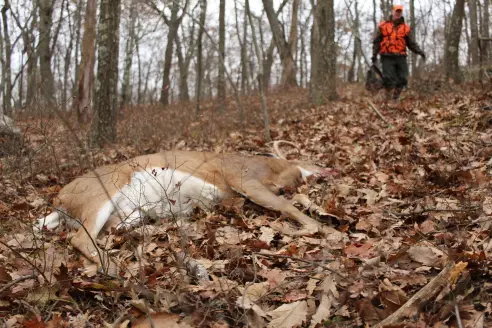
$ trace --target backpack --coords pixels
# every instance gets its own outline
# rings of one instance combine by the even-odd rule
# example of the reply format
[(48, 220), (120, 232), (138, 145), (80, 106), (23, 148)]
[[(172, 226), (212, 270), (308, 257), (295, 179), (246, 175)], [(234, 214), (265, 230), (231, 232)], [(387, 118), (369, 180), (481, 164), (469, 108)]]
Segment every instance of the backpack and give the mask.
[(367, 72), (366, 79), (365, 87), (368, 91), (376, 93), (384, 87), (383, 82), (383, 75), (380, 70), (377, 66), (373, 64), (369, 69)]

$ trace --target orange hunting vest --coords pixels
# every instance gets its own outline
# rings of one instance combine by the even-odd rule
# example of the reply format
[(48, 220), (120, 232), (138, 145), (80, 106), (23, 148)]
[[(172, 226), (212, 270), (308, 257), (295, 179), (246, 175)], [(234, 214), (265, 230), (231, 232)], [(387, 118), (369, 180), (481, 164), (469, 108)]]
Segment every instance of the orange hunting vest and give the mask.
[(380, 54), (387, 54), (389, 53), (402, 55), (406, 55), (406, 38), (410, 32), (410, 27), (408, 24), (404, 23), (395, 26), (392, 21), (387, 21), (380, 23), (379, 27), (383, 36), (383, 39), (380, 44)]

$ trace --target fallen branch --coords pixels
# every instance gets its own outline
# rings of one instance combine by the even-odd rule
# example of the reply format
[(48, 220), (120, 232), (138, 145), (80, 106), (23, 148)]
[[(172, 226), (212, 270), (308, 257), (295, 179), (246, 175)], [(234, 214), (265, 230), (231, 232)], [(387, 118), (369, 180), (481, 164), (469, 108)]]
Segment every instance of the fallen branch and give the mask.
[(304, 259), (287, 255), (276, 254), (264, 253), (252, 253), (257, 256), (270, 257), (286, 259), (289, 259), (301, 262), (307, 263), (314, 266), (318, 266), (331, 272), (338, 275), (343, 278), (347, 278), (347, 274), (342, 273), (334, 269), (330, 268), (325, 265), (318, 263), (314, 261)]
[(459, 304), (455, 303), (454, 308), (455, 308), (455, 312), (456, 320), (458, 324), (458, 327), (460, 328), (464, 328), (463, 325), (460, 315), (458, 305)]
[(396, 311), (372, 328), (382, 328), (387, 325), (395, 324), (404, 318), (409, 316), (423, 306), (449, 283), (454, 282), (461, 273), (466, 267), (467, 263), (461, 262), (457, 263), (451, 262), (435, 277), (425, 286), (421, 289)]
[(393, 128), (393, 126), (381, 113), (370, 100), (368, 100), (368, 104), (373, 111), (391, 128)]
[(16, 284), (23, 281), (30, 279), (35, 279), (36, 277), (36, 275), (32, 274), (30, 275), (22, 276), (4, 285), (0, 290), (0, 294), (9, 289)]

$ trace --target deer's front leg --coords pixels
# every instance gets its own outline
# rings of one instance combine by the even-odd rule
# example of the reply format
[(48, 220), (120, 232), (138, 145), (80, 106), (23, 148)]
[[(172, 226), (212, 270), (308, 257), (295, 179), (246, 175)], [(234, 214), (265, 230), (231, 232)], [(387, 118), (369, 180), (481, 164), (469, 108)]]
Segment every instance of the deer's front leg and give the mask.
[(295, 207), (288, 201), (274, 194), (260, 182), (254, 180), (252, 181), (245, 182), (237, 188), (232, 188), (245, 196), (255, 203), (263, 207), (277, 211), (297, 221), (303, 225), (303, 229), (294, 232), (292, 231), (281, 231), (290, 235), (299, 236), (312, 234), (320, 231), (321, 224), (317, 221), (304, 214)]
[(113, 207), (111, 202), (107, 202), (104, 206), (95, 210), (88, 214), (86, 219), (81, 222), (82, 225), (78, 230), (71, 240), (71, 244), (77, 249), (86, 257), (98, 265), (98, 269), (111, 276), (116, 276), (118, 272), (116, 264), (110, 260), (106, 254), (97, 246), (96, 241), (99, 233), (110, 217)]

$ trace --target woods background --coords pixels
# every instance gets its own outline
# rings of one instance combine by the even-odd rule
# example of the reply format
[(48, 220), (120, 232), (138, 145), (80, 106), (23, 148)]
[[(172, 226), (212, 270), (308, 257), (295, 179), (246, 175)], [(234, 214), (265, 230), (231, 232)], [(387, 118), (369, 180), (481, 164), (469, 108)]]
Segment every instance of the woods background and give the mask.
[[(180, 101), (195, 101), (195, 114), (200, 113), (200, 100), (218, 97), (217, 105), (222, 114), (225, 110), (225, 99), (269, 90), (273, 87), (294, 86), (309, 88), (311, 104), (337, 98), (336, 85), (363, 81), (372, 51), (371, 41), (378, 23), (390, 15), (392, 1), (324, 0), (315, 1), (221, 0), (41, 0), (31, 1), (5, 0), (1, 10), (2, 31), (0, 39), (2, 112), (9, 117), (18, 112), (47, 114), (55, 109), (76, 114), (79, 122), (85, 122), (93, 113), (92, 134), (93, 145), (102, 145), (105, 141), (114, 141), (116, 113), (123, 108), (136, 105), (158, 103), (163, 106)], [(490, 49), (490, 0), (426, 1), (405, 1), (404, 17), (414, 30), (417, 41), (427, 53), (427, 63), (421, 62), (414, 54), (410, 55), (412, 77), (457, 83), (487, 79), (487, 66), (492, 57)]]

